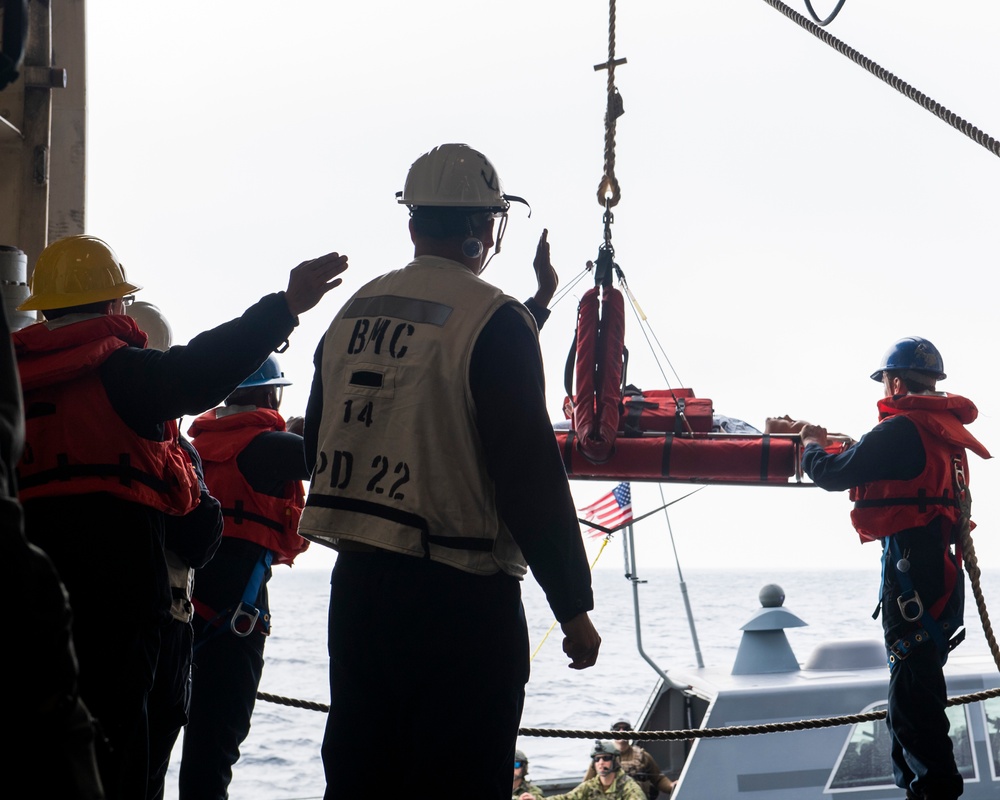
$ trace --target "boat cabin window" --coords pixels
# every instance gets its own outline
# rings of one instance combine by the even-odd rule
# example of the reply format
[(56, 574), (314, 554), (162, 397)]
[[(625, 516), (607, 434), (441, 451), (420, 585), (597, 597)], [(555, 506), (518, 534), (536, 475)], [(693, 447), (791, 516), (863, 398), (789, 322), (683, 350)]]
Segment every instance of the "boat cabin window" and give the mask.
[(986, 725), (986, 730), (989, 743), (989, 750), (991, 757), (991, 772), (994, 780), (1000, 780), (1000, 698), (990, 698), (982, 702)]
[[(895, 788), (890, 757), (891, 742), (884, 718), (855, 724), (851, 729), (843, 751), (825, 791), (865, 788)], [(950, 736), (953, 742), (956, 763), (963, 778), (970, 780), (975, 778), (976, 771), (969, 731), (969, 722), (965, 706), (950, 706), (946, 710), (950, 724)], [(1000, 702), (994, 710), (992, 733), (993, 751), (996, 755), (1000, 734), (997, 717), (1000, 713)], [(880, 703), (872, 706), (863, 712), (886, 710), (886, 703)]]

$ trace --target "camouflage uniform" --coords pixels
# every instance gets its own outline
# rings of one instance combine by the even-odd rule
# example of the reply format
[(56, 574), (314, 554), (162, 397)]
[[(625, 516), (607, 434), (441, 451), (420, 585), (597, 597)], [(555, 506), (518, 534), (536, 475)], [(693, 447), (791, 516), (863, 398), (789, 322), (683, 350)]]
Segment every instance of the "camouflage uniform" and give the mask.
[(615, 776), (615, 781), (606, 791), (598, 776), (584, 782), (566, 794), (552, 796), (549, 800), (646, 800), (646, 796), (639, 784), (619, 768)]
[[(653, 757), (639, 745), (631, 745), (619, 754), (619, 758), (622, 769), (631, 777), (638, 782), (647, 798), (654, 797), (654, 789), (667, 794), (673, 790), (664, 785), (670, 779), (663, 776), (660, 768)], [(597, 775), (592, 761), (585, 775), (585, 781)]]
[(512, 790), (512, 800), (519, 800), (520, 796), (525, 792), (529, 793), (537, 800), (543, 800), (544, 796), (542, 790), (527, 780), (523, 780), (520, 786)]

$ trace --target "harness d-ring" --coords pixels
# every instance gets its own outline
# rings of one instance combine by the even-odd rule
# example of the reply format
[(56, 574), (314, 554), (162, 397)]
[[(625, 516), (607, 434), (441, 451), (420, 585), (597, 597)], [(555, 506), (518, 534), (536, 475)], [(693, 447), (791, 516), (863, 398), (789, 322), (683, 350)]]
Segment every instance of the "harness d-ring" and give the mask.
[[(254, 629), (259, 618), (260, 610), (254, 606), (242, 601), (236, 608), (230, 621), (230, 629), (236, 635), (242, 637), (248, 636)], [(238, 626), (241, 621), (246, 621), (246, 628), (242, 631)]]
[[(908, 622), (915, 622), (920, 620), (924, 613), (924, 607), (919, 594), (915, 589), (910, 592), (904, 593), (897, 598), (897, 604), (904, 620)], [(907, 612), (910, 607), (916, 610), (912, 612)]]

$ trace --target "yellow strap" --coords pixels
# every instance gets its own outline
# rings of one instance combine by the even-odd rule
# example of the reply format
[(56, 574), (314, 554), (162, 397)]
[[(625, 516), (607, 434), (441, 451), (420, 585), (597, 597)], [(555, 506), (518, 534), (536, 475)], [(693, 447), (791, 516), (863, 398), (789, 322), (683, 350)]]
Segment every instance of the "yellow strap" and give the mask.
[[(534, 660), (535, 656), (536, 656), (556, 625), (558, 621), (553, 621), (549, 628), (530, 657), (529, 662)], [(604, 549), (610, 540), (611, 534), (603, 538), (601, 547), (590, 565), (590, 570), (592, 572)]]

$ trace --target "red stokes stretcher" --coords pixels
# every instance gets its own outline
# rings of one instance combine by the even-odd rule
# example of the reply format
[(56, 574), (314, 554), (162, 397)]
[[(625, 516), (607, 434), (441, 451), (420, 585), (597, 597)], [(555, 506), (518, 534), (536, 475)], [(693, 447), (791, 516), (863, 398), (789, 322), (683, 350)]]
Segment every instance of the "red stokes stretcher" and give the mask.
[[(769, 424), (764, 433), (730, 433), (718, 431), (712, 400), (696, 397), (692, 389), (682, 388), (642, 392), (630, 386), (623, 388), (626, 353), (624, 346), (624, 305), (622, 293), (610, 286), (596, 286), (585, 293), (579, 305), (575, 339), (566, 368), (567, 400), (564, 409), (571, 428), (554, 430), (568, 476), (577, 479), (758, 485), (812, 485), (804, 482), (800, 464), (801, 447), (796, 428), (789, 418), (775, 418), (774, 433)], [(845, 441), (832, 441), (828, 450), (839, 453)], [(575, 365), (576, 391), (571, 390)]]

